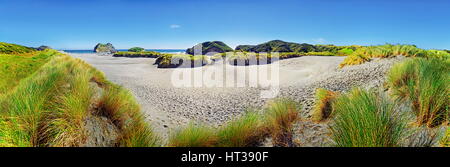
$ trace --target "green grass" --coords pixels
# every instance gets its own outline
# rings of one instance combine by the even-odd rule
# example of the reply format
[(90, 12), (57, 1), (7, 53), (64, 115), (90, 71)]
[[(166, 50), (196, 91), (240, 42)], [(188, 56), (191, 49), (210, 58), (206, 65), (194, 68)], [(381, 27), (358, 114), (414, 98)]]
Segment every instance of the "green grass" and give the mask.
[(128, 51), (120, 51), (122, 52), (118, 52), (113, 55), (115, 57), (141, 57), (156, 58), (163, 54), (160, 54), (162, 53), (151, 51), (142, 51), (138, 52)]
[(209, 64), (209, 59), (207, 56), (201, 55), (196, 55), (174, 54), (163, 54), (157, 58), (155, 62), (158, 66), (158, 68), (169, 68), (186, 67), (190, 67), (190, 68), (203, 66), (207, 64)]
[(445, 133), (442, 137), (440, 141), (440, 145), (443, 147), (450, 147), (450, 127), (448, 127)]
[(287, 99), (279, 99), (270, 103), (268, 108), (266, 108), (265, 113), (265, 125), (267, 130), (270, 134), (272, 138), (274, 146), (289, 147), (295, 146), (292, 139), (293, 137), (293, 125), (299, 118), (299, 105), (292, 101)]
[(264, 128), (264, 123), (262, 117), (259, 113), (255, 112), (248, 112), (238, 119), (234, 120), (230, 122), (225, 126), (219, 129), (217, 133), (218, 139), (218, 146), (223, 147), (244, 147), (257, 146), (261, 141), (267, 134)]
[(196, 125), (192, 123), (191, 122), (188, 126), (182, 129), (178, 129), (174, 134), (173, 133), (169, 140), (169, 146), (174, 147), (212, 147), (216, 146), (218, 142), (218, 138), (215, 131), (211, 127), (204, 125)]
[[(32, 63), (34, 67), (30, 69), (12, 68), (5, 72), (18, 73), (24, 70), (28, 70), (20, 77), (12, 77), (11, 82), (19, 83), (15, 86), (11, 86), (10, 90), (0, 95), (0, 141), (0, 146), (17, 147), (34, 147), (38, 146), (51, 147), (82, 146), (86, 141), (88, 135), (85, 126), (85, 118), (93, 116), (105, 116), (112, 121), (117, 128), (119, 136), (116, 140), (116, 146), (132, 146), (136, 147), (145, 146), (160, 146), (159, 137), (153, 133), (152, 129), (144, 120), (137, 103), (131, 94), (126, 90), (107, 81), (103, 74), (81, 60), (72, 58), (52, 50), (48, 50), (29, 55), (33, 57), (40, 56), (45, 57), (39, 61), (29, 62), (19, 58), (23, 62)], [(93, 98), (97, 94), (101, 94), (101, 98)], [(19, 62), (11, 61), (20, 66)], [(2, 59), (3, 61), (16, 59)], [(43, 61), (49, 59), (47, 63)]]
[(404, 102), (410, 102), (411, 106), (417, 117), (417, 125), (426, 125), (429, 127), (435, 127), (449, 120), (449, 104), (450, 104), (448, 96), (450, 93), (450, 87), (448, 83), (450, 83), (450, 62), (442, 59), (434, 58), (427, 59), (423, 58), (417, 58), (394, 65), (388, 74), (386, 85), (389, 87), (392, 94), (395, 98)]
[(32, 48), (19, 45), (6, 43), (2, 42), (0, 42), (0, 54), (18, 54), (31, 53), (36, 51), (36, 50)]
[(340, 65), (341, 68), (348, 65), (355, 65), (362, 64), (369, 61), (373, 58), (389, 58), (401, 55), (407, 57), (416, 57), (439, 58), (449, 58), (450, 56), (448, 52), (436, 50), (426, 50), (418, 48), (413, 45), (401, 45), (399, 44), (395, 45), (389, 44), (384, 45), (361, 47), (354, 52), (349, 55)]
[(0, 81), (0, 94), (6, 93), (8, 91), (14, 88), (18, 83), (22, 79), (32, 74), (44, 64), (53, 56), (58, 52), (54, 50), (45, 50), (45, 51), (25, 53), (13, 54), (8, 54), (0, 53), (0, 78), (2, 78)]
[(108, 85), (98, 105), (98, 114), (99, 114), (108, 118), (118, 127), (121, 132), (117, 142), (117, 146), (132, 147), (151, 147), (160, 146), (161, 144), (160, 138), (147, 123), (146, 123), (142, 114), (140, 111), (140, 107), (131, 93), (127, 90), (119, 86), (113, 85)]
[(338, 95), (338, 93), (324, 89), (320, 89), (322, 88), (316, 90), (316, 96), (314, 109), (312, 113), (312, 120), (315, 122), (320, 122), (326, 120), (332, 115), (333, 111), (332, 104)]
[(292, 101), (284, 99), (279, 99), (270, 103), (268, 107), (263, 110), (263, 112), (250, 111), (238, 118), (231, 121), (219, 128), (214, 128), (204, 125), (196, 125), (192, 123), (186, 127), (179, 129), (171, 135), (168, 145), (174, 147), (245, 147), (258, 146), (269, 134), (273, 139), (273, 144), (276, 146), (293, 146), (292, 137), (293, 124), (298, 120), (298, 112), (299, 107)]
[(401, 145), (402, 139), (406, 132), (406, 126), (405, 122), (396, 110), (395, 105), (389, 99), (371, 91), (355, 88), (346, 94), (340, 95), (333, 104), (333, 109), (335, 110), (334, 125), (331, 127), (332, 137), (337, 147), (397, 147)]

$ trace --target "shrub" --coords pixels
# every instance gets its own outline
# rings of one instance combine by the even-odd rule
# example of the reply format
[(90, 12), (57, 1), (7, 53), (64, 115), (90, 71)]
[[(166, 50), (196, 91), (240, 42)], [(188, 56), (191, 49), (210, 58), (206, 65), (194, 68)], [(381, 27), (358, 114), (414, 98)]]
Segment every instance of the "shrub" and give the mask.
[(449, 102), (448, 97), (450, 89), (449, 83), (450, 79), (450, 63), (441, 59), (429, 58), (431, 59), (418, 58), (410, 60), (394, 65), (388, 74), (386, 84), (390, 89), (394, 97), (402, 101), (408, 101), (412, 103), (411, 106), (417, 117), (417, 123), (421, 125), (425, 124), (429, 127), (434, 127), (448, 120), (449, 114), (448, 108), (450, 103)]
[(207, 126), (203, 125), (196, 125), (192, 123), (191, 123), (185, 128), (177, 130), (174, 134), (173, 133), (169, 140), (169, 146), (176, 147), (212, 147), (216, 145), (218, 141), (218, 138), (215, 133), (213, 129)]
[(290, 147), (294, 146), (292, 139), (292, 135), (293, 125), (299, 118), (299, 106), (294, 102), (290, 100), (284, 99), (279, 99), (270, 103), (268, 108), (266, 108), (265, 113), (265, 123), (267, 130), (272, 136), (274, 146)]
[(145, 51), (145, 49), (141, 47), (134, 47), (127, 50), (130, 52), (141, 52)]
[(386, 98), (379, 95), (374, 92), (356, 88), (353, 89), (347, 94), (340, 95), (333, 104), (333, 108), (336, 114), (334, 118), (335, 124), (331, 127), (332, 137), (337, 147), (395, 147), (399, 146), (402, 138), (406, 131), (405, 128), (405, 123), (400, 115), (396, 111), (394, 104)]
[(263, 122), (260, 114), (256, 112), (248, 112), (240, 118), (230, 122), (225, 126), (220, 129), (217, 134), (219, 139), (218, 145), (222, 147), (242, 147), (255, 146), (260, 143), (261, 139), (266, 135), (263, 126)]
[(316, 102), (315, 107), (312, 114), (312, 120), (316, 122), (320, 122), (325, 120), (329, 118), (331, 115), (333, 111), (332, 104), (338, 94), (335, 92), (320, 88), (316, 90)]

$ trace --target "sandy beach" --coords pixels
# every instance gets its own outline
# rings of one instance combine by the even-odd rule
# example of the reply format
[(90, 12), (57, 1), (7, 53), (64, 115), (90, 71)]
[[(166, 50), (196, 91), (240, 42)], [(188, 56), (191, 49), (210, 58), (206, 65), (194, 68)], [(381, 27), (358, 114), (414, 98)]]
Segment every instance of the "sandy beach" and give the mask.
[[(166, 137), (171, 131), (192, 121), (204, 123), (213, 126), (219, 126), (243, 113), (249, 108), (263, 107), (269, 99), (260, 98), (261, 87), (219, 87), (179, 88), (174, 86), (171, 81), (171, 76), (175, 69), (159, 69), (154, 64), (155, 58), (129, 58), (105, 56), (100, 56), (93, 54), (69, 54), (73, 57), (82, 59), (105, 73), (108, 79), (130, 90), (135, 96), (140, 104), (147, 120), (153, 124), (155, 129)], [(373, 87), (380, 86), (384, 79), (384, 75), (392, 64), (402, 58), (376, 60), (360, 65), (339, 69), (338, 65), (346, 57), (308, 56), (289, 59), (279, 61), (280, 77), (280, 94), (277, 96), (290, 98), (302, 104), (302, 111), (301, 115), (304, 120), (297, 124), (296, 137), (301, 139), (303, 146), (316, 146), (325, 145), (329, 142), (326, 136), (328, 132), (325, 124), (317, 124), (307, 121), (311, 108), (314, 104), (314, 92), (316, 88), (324, 88), (336, 91), (345, 91), (354, 86)], [(226, 64), (227, 70), (246, 71), (245, 67), (237, 67)], [(195, 70), (204, 70), (214, 66), (223, 67), (223, 62), (218, 62), (213, 65), (194, 69)], [(259, 65), (258, 68), (268, 68), (272, 65)], [(250, 66), (251, 69), (258, 66)]]

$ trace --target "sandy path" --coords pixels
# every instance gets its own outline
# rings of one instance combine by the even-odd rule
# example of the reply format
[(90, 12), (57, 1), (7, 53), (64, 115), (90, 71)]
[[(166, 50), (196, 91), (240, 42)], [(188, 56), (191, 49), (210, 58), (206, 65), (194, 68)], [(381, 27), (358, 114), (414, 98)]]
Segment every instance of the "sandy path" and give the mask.
[[(171, 81), (171, 76), (175, 69), (159, 69), (153, 64), (155, 59), (149, 58), (124, 58), (105, 56), (98, 56), (94, 54), (71, 54), (71, 56), (82, 59), (105, 73), (108, 79), (131, 90), (141, 105), (148, 121), (152, 122), (156, 130), (167, 135), (169, 131), (187, 123), (192, 120), (218, 125), (235, 117), (243, 112), (250, 107), (261, 107), (268, 99), (260, 98), (261, 88), (249, 87), (216, 87), (208, 88), (204, 87), (200, 88), (180, 88), (174, 87)], [(290, 59), (280, 61), (280, 79), (281, 95), (286, 96), (290, 96), (293, 87), (301, 87), (310, 83), (321, 76), (336, 70), (337, 66), (345, 57), (329, 57), (310, 56)], [(245, 67), (240, 67), (225, 65), (227, 71), (245, 72), (248, 78), (248, 68), (268, 68), (272, 65), (265, 65)], [(220, 62), (209, 67), (193, 69), (204, 71), (208, 68), (222, 68), (224, 65)]]

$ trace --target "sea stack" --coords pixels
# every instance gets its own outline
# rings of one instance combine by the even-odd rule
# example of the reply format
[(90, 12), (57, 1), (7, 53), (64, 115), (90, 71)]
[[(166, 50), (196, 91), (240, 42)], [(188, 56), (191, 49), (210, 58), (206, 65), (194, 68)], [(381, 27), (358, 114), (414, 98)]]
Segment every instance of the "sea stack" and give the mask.
[(99, 53), (116, 53), (117, 51), (111, 43), (104, 44), (100, 43), (99, 43), (95, 46), (94, 51), (94, 52)]

